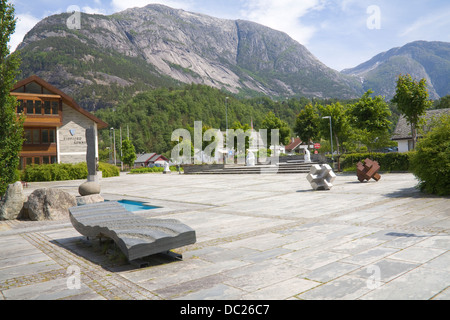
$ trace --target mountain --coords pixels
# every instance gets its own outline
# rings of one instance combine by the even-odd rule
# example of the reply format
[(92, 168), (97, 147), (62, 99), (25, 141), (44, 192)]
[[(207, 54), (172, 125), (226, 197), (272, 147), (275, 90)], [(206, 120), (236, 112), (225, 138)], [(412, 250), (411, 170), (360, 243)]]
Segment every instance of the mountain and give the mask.
[(300, 96), (324, 98), (355, 98), (362, 94), (362, 87), (355, 77), (344, 75), (324, 65), (302, 45), (292, 39), (286, 34), (252, 22), (240, 20), (227, 20), (170, 8), (162, 5), (149, 5), (142, 8), (129, 9), (109, 16), (81, 13), (81, 28), (77, 30), (69, 29), (66, 24), (71, 14), (67, 13), (50, 16), (39, 22), (26, 36), (18, 48), (22, 54), (22, 77), (36, 74), (75, 98), (84, 108), (90, 111), (114, 105), (119, 101), (131, 97), (139, 92), (158, 87), (175, 87), (187, 83), (204, 84), (243, 96), (256, 96), (283, 97)]
[(431, 99), (437, 99), (450, 94), (450, 43), (442, 42), (436, 42), (416, 41), (377, 55), (370, 60), (354, 68), (343, 70), (342, 73), (359, 77), (362, 83), (364, 91), (371, 89), (378, 95), (384, 95), (387, 99), (391, 99), (395, 95), (396, 81), (399, 74), (410, 74), (414, 78), (420, 79), (426, 78)]

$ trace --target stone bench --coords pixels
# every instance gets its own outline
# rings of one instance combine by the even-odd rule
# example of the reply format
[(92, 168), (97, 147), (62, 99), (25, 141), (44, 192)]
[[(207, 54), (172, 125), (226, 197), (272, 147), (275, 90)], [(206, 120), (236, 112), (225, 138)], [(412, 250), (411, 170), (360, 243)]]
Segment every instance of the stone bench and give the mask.
[(111, 238), (125, 255), (130, 262), (158, 253), (165, 253), (175, 248), (179, 248), (196, 242), (196, 236), (195, 231), (188, 226), (176, 220), (170, 219), (148, 219), (134, 214), (126, 210), (122, 205), (115, 201), (108, 201), (106, 202), (96, 203), (69, 208), (70, 218), (73, 227), (81, 234), (89, 238)]
[(377, 161), (374, 161), (370, 159), (366, 159), (363, 164), (362, 162), (358, 162), (357, 165), (357, 175), (358, 179), (360, 182), (364, 182), (364, 179), (368, 181), (373, 178), (374, 180), (378, 181), (382, 178), (381, 177), (378, 173), (378, 169), (379, 171), (380, 167)]

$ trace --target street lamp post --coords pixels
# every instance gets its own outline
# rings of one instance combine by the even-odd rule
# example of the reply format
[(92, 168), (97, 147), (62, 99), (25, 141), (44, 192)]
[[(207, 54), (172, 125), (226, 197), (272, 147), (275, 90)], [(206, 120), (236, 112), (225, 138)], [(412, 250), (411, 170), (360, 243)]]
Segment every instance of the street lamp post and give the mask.
[(330, 136), (331, 152), (331, 157), (333, 162), (334, 162), (333, 153), (334, 153), (333, 150), (332, 132), (332, 121), (331, 116), (325, 116), (327, 117), (322, 117), (322, 119), (329, 119), (330, 125)]
[(114, 165), (116, 165), (116, 153), (115, 138), (115, 132), (113, 127), (112, 126), (110, 130), (112, 130), (113, 136), (113, 153), (114, 161)]
[(226, 139), (227, 141), (225, 142), (226, 146), (225, 150), (226, 152), (225, 159), (228, 159), (228, 137), (228, 118), (227, 113), (228, 105), (228, 101), (229, 97), (227, 97), (225, 98), (226, 110), (226, 132), (225, 130)]
[(228, 105), (228, 101), (229, 97), (226, 97), (226, 101), (225, 99), (226, 105), (226, 132), (228, 129), (228, 120), (227, 113)]

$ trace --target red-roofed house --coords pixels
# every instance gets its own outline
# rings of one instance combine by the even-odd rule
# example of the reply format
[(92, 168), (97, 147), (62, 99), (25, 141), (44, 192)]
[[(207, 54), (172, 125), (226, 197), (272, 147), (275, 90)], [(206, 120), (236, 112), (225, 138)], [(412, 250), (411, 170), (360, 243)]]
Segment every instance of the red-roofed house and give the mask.
[(137, 159), (135, 161), (135, 167), (147, 167), (155, 164), (163, 166), (164, 162), (169, 162), (169, 159), (168, 159), (164, 156), (154, 153), (145, 153), (147, 154), (138, 155)]

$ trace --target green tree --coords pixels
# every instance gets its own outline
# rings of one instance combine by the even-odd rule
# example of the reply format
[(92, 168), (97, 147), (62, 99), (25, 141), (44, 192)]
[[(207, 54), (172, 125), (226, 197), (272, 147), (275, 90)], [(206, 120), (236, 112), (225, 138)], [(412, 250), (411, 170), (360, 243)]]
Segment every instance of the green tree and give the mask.
[(377, 96), (373, 99), (370, 95), (374, 92), (369, 90), (355, 103), (349, 106), (348, 112), (351, 126), (354, 131), (354, 138), (366, 145), (369, 150), (382, 147), (390, 144), (390, 139), (389, 130), (392, 123), (389, 119), (392, 115), (388, 105), (381, 96)]
[(19, 156), (23, 142), (23, 116), (17, 118), (16, 111), (17, 102), (16, 98), (10, 95), (10, 91), (15, 83), (15, 79), (19, 72), (20, 60), (18, 52), (11, 54), (8, 45), (11, 36), (14, 32), (16, 24), (16, 20), (14, 15), (15, 11), (13, 5), (4, 0), (0, 0), (0, 28), (1, 32), (0, 41), (0, 136), (0, 196), (4, 194), (9, 184), (14, 183), (17, 179), (16, 171), (19, 164)]
[(320, 118), (317, 109), (311, 104), (307, 104), (304, 109), (300, 111), (296, 118), (296, 122), (294, 130), (295, 134), (303, 141), (309, 146), (310, 141), (316, 138), (320, 135)]
[(134, 163), (137, 158), (134, 145), (133, 145), (131, 141), (127, 139), (126, 139), (122, 141), (122, 159), (121, 157), (122, 162), (129, 166), (131, 168), (133, 167)]
[(426, 110), (432, 106), (432, 102), (429, 99), (429, 94), (427, 88), (426, 79), (422, 79), (418, 81), (414, 79), (409, 75), (400, 75), (397, 81), (396, 93), (392, 100), (397, 106), (399, 111), (403, 114), (409, 125), (411, 125), (411, 130), (414, 149), (417, 139), (417, 128), (420, 123), (421, 117), (425, 114)]
[(418, 141), (416, 150), (412, 155), (410, 159), (410, 169), (419, 180), (421, 190), (430, 193), (445, 196), (450, 195), (450, 140), (448, 139), (450, 132), (450, 115), (444, 115), (432, 123), (432, 129), (422, 138)]
[[(321, 117), (331, 116), (331, 129), (334, 139), (333, 144), (336, 143), (336, 149), (338, 154), (340, 154), (340, 146), (350, 134), (350, 125), (349, 118), (346, 111), (346, 107), (340, 103), (336, 102), (325, 106), (317, 105)], [(329, 120), (321, 119), (320, 123), (321, 133), (324, 139), (329, 139), (330, 135), (330, 124)]]
[(291, 132), (291, 130), (288, 124), (284, 121), (280, 119), (271, 111), (266, 115), (266, 116), (262, 122), (261, 129), (266, 129), (267, 131), (267, 145), (270, 145), (272, 143), (271, 136), (271, 130), (274, 129), (278, 129), (279, 131), (279, 136), (280, 140), (279, 142), (285, 145), (289, 143)]
[(239, 144), (238, 146), (238, 141), (241, 141), (242, 144), (242, 139), (244, 139), (244, 143), (245, 153), (246, 155), (248, 148), (249, 150), (250, 142), (250, 136), (247, 134), (251, 128), (250, 125), (246, 124), (242, 125), (239, 121), (234, 121), (231, 128), (232, 129), (234, 130), (233, 134), (234, 144), (234, 149), (237, 153), (242, 150), (238, 150)]
[(450, 108), (450, 95), (447, 95), (434, 102), (434, 104), (433, 108), (436, 109), (443, 109)]

